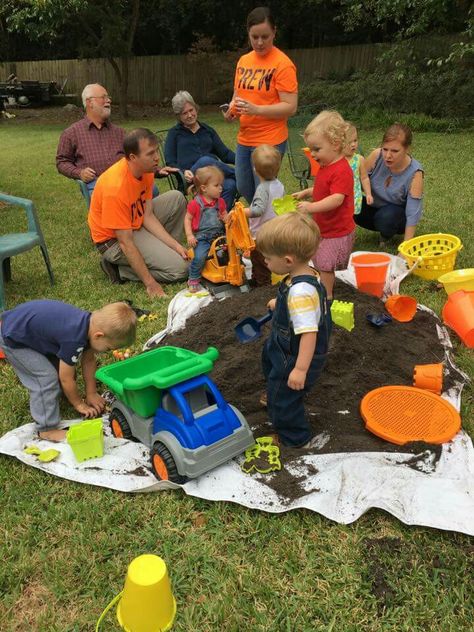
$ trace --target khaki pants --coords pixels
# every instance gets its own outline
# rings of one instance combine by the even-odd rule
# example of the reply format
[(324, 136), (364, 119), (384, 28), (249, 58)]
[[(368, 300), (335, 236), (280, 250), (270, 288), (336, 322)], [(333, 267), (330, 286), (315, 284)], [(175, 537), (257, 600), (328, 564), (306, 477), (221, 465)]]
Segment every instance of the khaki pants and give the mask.
[[(152, 276), (159, 282), (175, 282), (187, 278), (188, 264), (182, 257), (143, 227), (133, 233), (133, 239), (145, 262)], [(180, 243), (183, 236), (183, 226), (186, 209), (186, 201), (183, 195), (177, 191), (168, 191), (152, 200), (154, 214), (170, 235)], [(140, 280), (132, 268), (128, 265), (128, 261), (117, 242), (105, 251), (103, 256), (108, 262), (118, 265), (121, 278), (125, 280), (136, 281)]]

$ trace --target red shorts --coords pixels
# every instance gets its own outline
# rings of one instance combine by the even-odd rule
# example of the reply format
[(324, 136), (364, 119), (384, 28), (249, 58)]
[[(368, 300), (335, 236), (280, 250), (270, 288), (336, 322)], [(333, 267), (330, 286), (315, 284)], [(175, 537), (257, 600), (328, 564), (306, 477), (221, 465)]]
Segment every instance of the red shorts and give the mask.
[(319, 247), (312, 260), (316, 269), (325, 272), (329, 272), (346, 269), (350, 258), (355, 239), (356, 231), (355, 230), (345, 236), (333, 238), (322, 238)]

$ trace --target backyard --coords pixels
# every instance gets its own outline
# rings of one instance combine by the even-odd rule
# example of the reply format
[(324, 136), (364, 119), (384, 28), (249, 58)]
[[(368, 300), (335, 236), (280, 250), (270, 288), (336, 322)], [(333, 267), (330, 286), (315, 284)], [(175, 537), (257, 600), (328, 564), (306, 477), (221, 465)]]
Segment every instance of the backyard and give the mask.
[[(190, 497), (179, 491), (129, 495), (54, 478), (2, 455), (0, 462), (1, 507), (0, 512), (0, 627), (1, 631), (76, 632), (92, 630), (103, 608), (122, 587), (128, 562), (141, 553), (156, 553), (167, 561), (178, 609), (174, 630), (331, 631), (433, 630), (438, 632), (472, 630), (474, 563), (473, 539), (461, 534), (407, 526), (380, 510), (372, 510), (350, 526), (339, 525), (305, 509), (273, 516), (228, 503), (213, 503)], [(167, 299), (151, 301), (140, 284), (111, 285), (101, 271), (86, 225), (86, 207), (76, 184), (55, 172), (55, 152), (60, 132), (75, 119), (61, 110), (52, 110), (44, 117), (33, 115), (0, 123), (0, 191), (34, 200), (52, 261), (57, 283), (51, 288), (38, 248), (12, 262), (12, 280), (6, 287), (7, 306), (42, 297), (63, 300), (89, 310), (124, 297), (158, 314), (158, 320), (140, 323), (135, 351), (166, 323), (168, 301), (185, 285), (166, 286)], [(464, 247), (457, 259), (457, 269), (474, 266), (474, 222), (471, 202), (474, 198), (474, 132), (453, 133), (415, 132), (413, 154), (425, 167), (425, 214), (417, 233), (446, 232), (461, 237)], [(5, 361), (0, 363), (0, 435), (29, 421), (28, 396)], [(436, 284), (413, 277), (403, 282), (402, 289), (439, 314), (447, 295)], [(139, 125), (160, 130), (174, 124), (172, 117), (149, 110), (143, 118), (134, 110), (135, 119), (123, 124), (128, 130)], [(224, 123), (216, 109), (207, 108), (201, 119), (214, 126), (229, 146), (234, 147), (236, 129)], [(474, 436), (473, 388), (470, 384), (463, 392), (461, 412), (465, 431)], [(452, 333), (456, 364), (472, 377), (474, 373), (474, 357)], [(360, 142), (366, 154), (381, 141), (383, 129), (360, 130)], [(23, 218), (0, 207), (2, 233), (24, 225)], [(377, 235), (359, 231), (356, 250), (378, 250)], [(280, 177), (289, 193), (298, 188), (285, 159)], [(76, 418), (73, 408), (63, 407), (64, 419)], [(119, 629), (111, 614), (104, 630)]]

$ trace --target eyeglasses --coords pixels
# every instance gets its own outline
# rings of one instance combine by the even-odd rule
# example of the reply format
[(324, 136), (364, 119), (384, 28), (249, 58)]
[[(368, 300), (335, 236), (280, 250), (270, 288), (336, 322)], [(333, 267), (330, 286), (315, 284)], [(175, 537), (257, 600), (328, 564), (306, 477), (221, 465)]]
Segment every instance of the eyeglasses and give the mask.
[(112, 101), (112, 97), (110, 95), (106, 94), (98, 96), (91, 96), (87, 98), (90, 99), (99, 99), (105, 101), (107, 100)]

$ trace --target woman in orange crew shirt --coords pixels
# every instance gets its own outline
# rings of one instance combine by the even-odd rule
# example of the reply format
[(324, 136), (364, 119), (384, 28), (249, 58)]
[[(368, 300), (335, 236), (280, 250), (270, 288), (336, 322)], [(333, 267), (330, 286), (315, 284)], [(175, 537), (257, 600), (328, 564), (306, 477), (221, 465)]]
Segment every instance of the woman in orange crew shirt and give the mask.
[(250, 205), (259, 180), (252, 167), (251, 154), (257, 146), (263, 144), (273, 145), (284, 155), (288, 136), (287, 119), (295, 113), (297, 108), (298, 88), (295, 66), (291, 60), (273, 44), (276, 32), (276, 26), (269, 7), (257, 7), (247, 16), (247, 30), (252, 51), (242, 56), (238, 61), (235, 75), (233, 97), (228, 110), (224, 115), (228, 122), (239, 118), (240, 126), (237, 142), (235, 167), (237, 188)]

